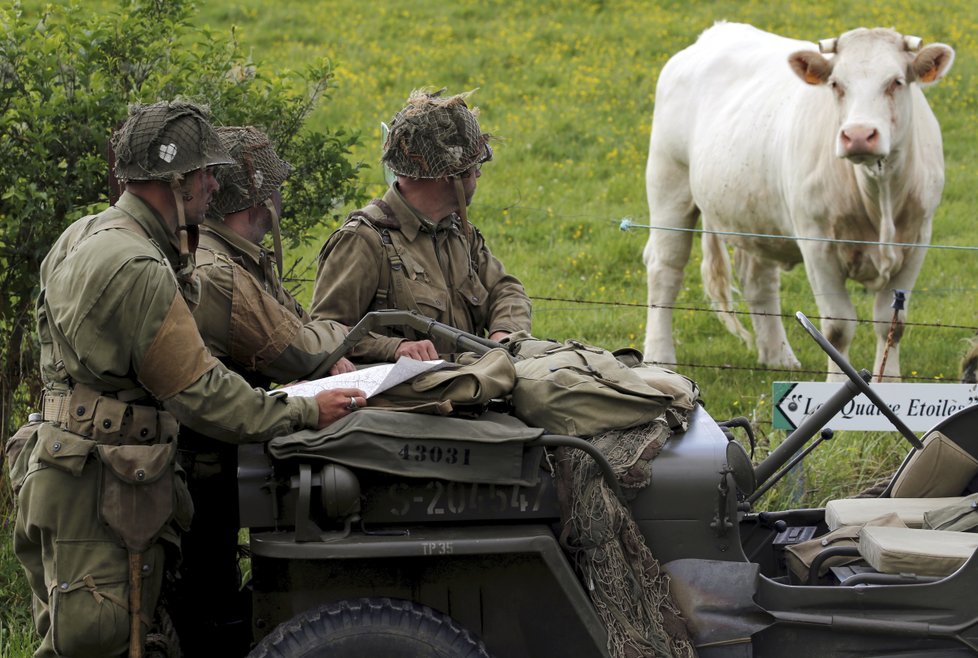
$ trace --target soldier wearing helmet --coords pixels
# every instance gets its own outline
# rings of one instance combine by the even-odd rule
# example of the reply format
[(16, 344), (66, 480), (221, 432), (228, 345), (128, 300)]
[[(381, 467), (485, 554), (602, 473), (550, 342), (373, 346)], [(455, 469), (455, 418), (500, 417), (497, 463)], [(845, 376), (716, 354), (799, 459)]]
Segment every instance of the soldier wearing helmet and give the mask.
[[(347, 334), (347, 327), (335, 321), (313, 321), (282, 284), (282, 245), (278, 227), (282, 209), (281, 187), (292, 169), (276, 152), (267, 135), (255, 127), (217, 127), (222, 146), (226, 148), (235, 164), (218, 168), (215, 174), (220, 187), (211, 200), (207, 217), (201, 226), (195, 266), (201, 282), (201, 301), (193, 314), (208, 351), (255, 386), (263, 387), (353, 370), (352, 364), (343, 358), (326, 373), (323, 364)], [(180, 638), (193, 640), (184, 644), (183, 655), (247, 654), (247, 646), (234, 646), (248, 635), (236, 632), (242, 624), (250, 624), (239, 590), (240, 577), (237, 568), (238, 528), (235, 447), (186, 429), (180, 435), (179, 461), (188, 474), (188, 483), (195, 505), (195, 519), (183, 542), (182, 578), (171, 610)], [(273, 252), (262, 245), (267, 233), (272, 234)]]
[[(531, 304), (519, 280), (506, 272), (501, 262), (493, 256), (480, 232), (468, 221), (468, 206), (472, 201), (483, 164), (492, 158), (489, 135), (481, 131), (476, 110), (467, 106), (468, 93), (445, 97), (439, 92), (420, 90), (411, 93), (406, 106), (393, 117), (383, 150), (382, 161), (397, 177), (383, 197), (350, 215), (344, 225), (332, 235), (321, 250), (312, 310), (313, 317), (355, 324), (366, 312), (384, 309), (412, 310), (468, 332), (498, 340), (513, 332), (530, 329)], [(386, 360), (404, 338), (394, 334), (361, 342), (353, 351), (353, 359)], [(438, 353), (450, 359), (453, 346), (435, 342)]]
[(180, 536), (189, 526), (193, 508), (181, 472), (175, 465), (177, 429), (181, 423), (216, 439), (235, 443), (257, 441), (305, 428), (319, 428), (349, 413), (348, 400), (363, 393), (352, 388), (308, 398), (270, 397), (227, 369), (208, 352), (190, 313), (199, 295), (189, 256), (195, 231), (217, 186), (212, 167), (231, 162), (203, 108), (181, 101), (132, 106), (127, 121), (113, 137), (117, 175), (127, 186), (117, 203), (100, 213), (77, 220), (59, 237), (42, 264), (36, 310), (45, 393), (41, 418), (23, 427), (8, 444), (12, 482), (19, 501), (13, 544), (34, 592), (34, 620), (42, 642), (34, 656), (101, 656), (138, 655), (156, 605), (167, 561), (179, 553)]

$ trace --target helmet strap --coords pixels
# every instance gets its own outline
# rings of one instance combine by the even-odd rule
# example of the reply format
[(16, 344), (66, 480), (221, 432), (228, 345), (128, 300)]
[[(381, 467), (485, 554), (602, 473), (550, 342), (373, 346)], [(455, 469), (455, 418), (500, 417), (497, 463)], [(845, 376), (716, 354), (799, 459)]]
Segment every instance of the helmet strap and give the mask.
[(179, 243), (180, 266), (182, 267), (186, 258), (189, 258), (190, 253), (185, 211), (184, 198), (184, 192), (182, 182), (177, 176), (170, 179), (170, 185), (174, 200), (177, 216), (177, 225), (176, 230)]
[(457, 200), (458, 212), (466, 239), (471, 242), (472, 237), (471, 232), (471, 226), (468, 220), (467, 213), (467, 204), (465, 196), (465, 192), (461, 176), (452, 176)]
[(265, 207), (269, 210), (271, 218), (271, 229), (273, 241), (273, 245), (279, 279), (283, 277), (283, 251), (280, 228), (280, 220), (271, 198), (267, 198), (264, 203)]
[(186, 221), (182, 181), (180, 177), (175, 176), (170, 179), (170, 186), (176, 208), (177, 218), (177, 225), (176, 229), (179, 248), (178, 262), (175, 273), (183, 293), (183, 296), (193, 311), (199, 301), (200, 291), (200, 284), (194, 272), (195, 264), (192, 253), (196, 250), (199, 235), (197, 226), (188, 227)]

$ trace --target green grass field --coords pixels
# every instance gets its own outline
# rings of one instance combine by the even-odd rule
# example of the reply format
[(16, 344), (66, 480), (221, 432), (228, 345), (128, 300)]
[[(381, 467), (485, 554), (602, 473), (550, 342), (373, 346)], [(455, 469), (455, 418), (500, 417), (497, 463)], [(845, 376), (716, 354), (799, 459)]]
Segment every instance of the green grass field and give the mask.
[[(656, 78), (664, 62), (717, 20), (740, 21), (796, 38), (816, 41), (858, 26), (884, 26), (954, 46), (958, 57), (948, 77), (927, 94), (943, 129), (947, 162), (944, 200), (934, 221), (933, 244), (976, 245), (973, 230), (978, 144), (978, 6), (971, 0), (950, 0), (939, 7), (907, 0), (798, 2), (560, 1), (553, 0), (376, 2), (291, 0), (281, 3), (248, 0), (231, 3), (201, 3), (198, 22), (223, 31), (235, 24), (239, 40), (252, 48), (254, 60), (268, 67), (300, 69), (316, 58), (329, 56), (336, 67), (338, 89), (309, 120), (315, 125), (351, 128), (362, 135), (355, 157), (371, 165), (362, 173), (372, 195), (380, 195), (385, 187), (379, 166), (380, 122), (389, 120), (413, 87), (444, 86), (452, 92), (474, 89), (484, 128), (498, 137), (495, 160), (485, 167), (471, 214), (496, 254), (523, 280), (534, 302), (534, 333), (542, 337), (583, 339), (606, 347), (643, 346), (645, 317), (645, 272), (641, 257), (648, 230), (619, 231), (621, 219), (647, 224), (644, 173)], [(709, 411), (718, 419), (742, 414), (756, 422), (763, 444), (780, 442), (783, 432), (770, 430), (772, 381), (792, 379), (791, 374), (756, 369), (754, 356), (709, 313), (700, 282), (697, 245), (678, 304), (690, 308), (675, 315), (680, 370), (700, 383)], [(911, 326), (903, 339), (903, 374), (924, 379), (955, 379), (964, 342), (978, 325), (973, 252), (931, 250), (909, 306), (910, 322), (950, 324), (961, 328)], [(784, 507), (795, 496), (808, 506), (852, 492), (892, 470), (906, 451), (896, 433), (845, 433), (808, 460), (801, 495), (779, 487), (765, 502)], [(0, 547), (0, 658), (29, 655), (22, 632), (27, 618), (6, 611), (27, 609), (23, 591), (13, 579), (7, 540)], [(804, 272), (799, 267), (783, 276), (783, 311), (818, 315)], [(822, 354), (793, 321), (788, 323), (788, 335), (805, 370), (820, 371), (826, 366)], [(870, 325), (861, 325), (851, 355), (856, 367), (872, 366), (873, 338)], [(871, 296), (851, 286), (861, 319), (871, 318)], [(321, 239), (293, 253), (302, 265), (312, 264)], [(98, 11), (113, 4), (95, 1), (83, 3)], [(311, 283), (299, 297), (308, 302)]]
[[(584, 339), (607, 347), (644, 346), (646, 283), (641, 251), (649, 235), (648, 229), (618, 230), (623, 217), (647, 225), (644, 172), (656, 78), (664, 62), (717, 20), (740, 21), (796, 38), (816, 40), (859, 26), (884, 26), (954, 46), (958, 57), (948, 77), (927, 93), (943, 129), (947, 163), (945, 196), (934, 222), (934, 244), (974, 245), (971, 203), (978, 181), (973, 155), (978, 137), (978, 92), (975, 87), (978, 7), (963, 1), (947, 3), (939, 13), (913, 2), (850, 3), (674, 2), (516, 2), (500, 3), (374, 3), (366, 10), (353, 3), (291, 2), (277, 9), (260, 2), (238, 3), (233, 11), (205, 7), (202, 17), (212, 27), (234, 23), (259, 60), (296, 68), (315, 55), (328, 54), (337, 66), (338, 91), (310, 120), (360, 130), (362, 137), (356, 156), (373, 167), (363, 174), (374, 196), (385, 189), (379, 167), (380, 122), (389, 120), (413, 87), (446, 86), (451, 92), (474, 89), (484, 128), (499, 137), (495, 159), (485, 169), (471, 214), (509, 269), (521, 277), (534, 301), (534, 333), (542, 337)], [(817, 374), (796, 375), (758, 369), (754, 356), (711, 315), (700, 281), (697, 243), (678, 305), (692, 309), (675, 313), (679, 368), (700, 383), (708, 408), (718, 419), (742, 414), (757, 422), (763, 441), (780, 441), (784, 432), (770, 430), (772, 381), (823, 378)], [(804, 501), (814, 504), (858, 488), (891, 470), (903, 455), (905, 445), (893, 432), (876, 436), (852, 432), (810, 459)], [(909, 307), (911, 321), (970, 327), (977, 325), (974, 253), (934, 249), (929, 254)], [(911, 327), (904, 337), (902, 355), (904, 376), (954, 380), (964, 342), (975, 330)], [(783, 311), (819, 315), (804, 272), (798, 267), (783, 276)], [(786, 322), (790, 339), (806, 371), (824, 371), (825, 357), (793, 320)], [(872, 367), (874, 340), (869, 324), (860, 327), (851, 354), (856, 367)], [(851, 289), (862, 319), (871, 319), (872, 296), (853, 284)], [(313, 262), (318, 243), (299, 253), (305, 263)], [(773, 492), (774, 505), (788, 504)]]

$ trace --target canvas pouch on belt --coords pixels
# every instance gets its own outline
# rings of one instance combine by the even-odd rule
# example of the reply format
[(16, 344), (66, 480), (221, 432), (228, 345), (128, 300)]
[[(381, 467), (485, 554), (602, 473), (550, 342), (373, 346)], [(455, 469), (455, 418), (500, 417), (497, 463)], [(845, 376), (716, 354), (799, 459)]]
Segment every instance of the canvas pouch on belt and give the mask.
[(28, 472), (30, 459), (37, 441), (38, 430), (43, 424), (39, 421), (31, 421), (22, 426), (4, 443), (3, 458), (7, 465), (9, 481), (15, 495), (18, 493)]
[(97, 450), (102, 467), (100, 506), (99, 512), (102, 519), (126, 544), (130, 550), (141, 551), (149, 547), (176, 512), (175, 470), (176, 441), (167, 444), (110, 446), (98, 444)]

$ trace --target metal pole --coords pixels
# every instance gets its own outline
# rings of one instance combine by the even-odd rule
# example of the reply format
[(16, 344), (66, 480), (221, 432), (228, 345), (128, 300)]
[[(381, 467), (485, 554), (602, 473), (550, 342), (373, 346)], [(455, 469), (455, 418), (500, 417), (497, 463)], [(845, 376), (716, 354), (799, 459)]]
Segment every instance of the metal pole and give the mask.
[(894, 300), (891, 306), (894, 310), (889, 328), (886, 342), (879, 370), (877, 374), (877, 383), (882, 382), (889, 351), (892, 347), (896, 326), (900, 311), (904, 310), (904, 306), (906, 298), (906, 290), (893, 289)]

